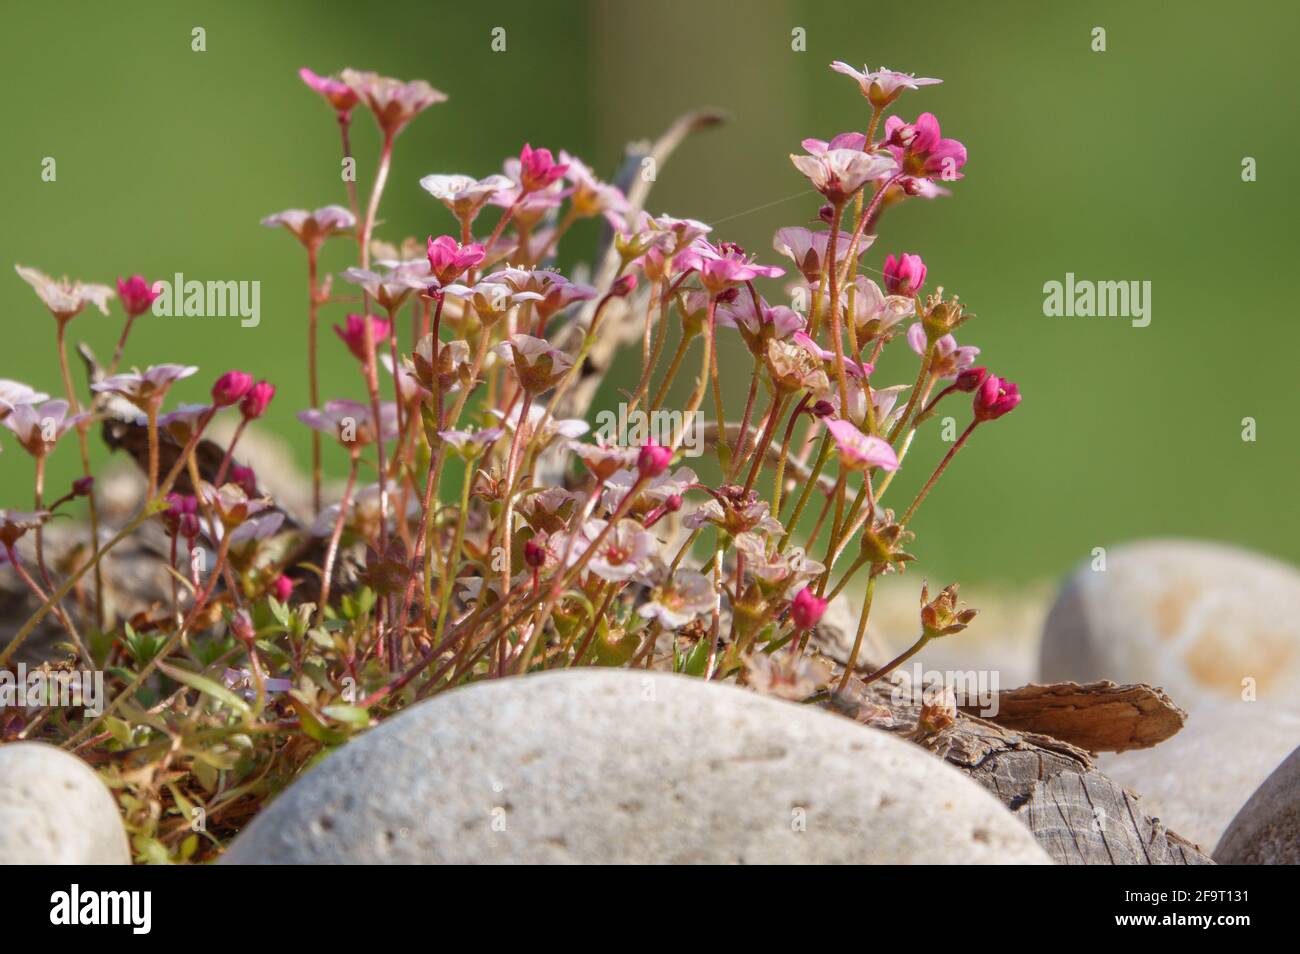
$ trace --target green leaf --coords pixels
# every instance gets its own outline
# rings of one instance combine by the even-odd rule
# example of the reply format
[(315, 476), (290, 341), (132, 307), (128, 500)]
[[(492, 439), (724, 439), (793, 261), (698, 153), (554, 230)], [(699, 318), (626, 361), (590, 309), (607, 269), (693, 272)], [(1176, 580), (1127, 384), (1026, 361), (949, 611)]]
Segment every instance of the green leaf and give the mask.
[(370, 725), (371, 718), (367, 710), (357, 706), (341, 704), (336, 704), (324, 707), (320, 712), (327, 717), (339, 721), (346, 722), (364, 728)]
[(210, 679), (196, 673), (161, 663), (157, 667), (171, 678), (219, 701), (246, 716), (251, 715), (251, 708), (244, 700), (234, 693)]
[(687, 675), (702, 677), (706, 670), (710, 649), (710, 642), (705, 639), (700, 639), (692, 650), (685, 662), (684, 671)]

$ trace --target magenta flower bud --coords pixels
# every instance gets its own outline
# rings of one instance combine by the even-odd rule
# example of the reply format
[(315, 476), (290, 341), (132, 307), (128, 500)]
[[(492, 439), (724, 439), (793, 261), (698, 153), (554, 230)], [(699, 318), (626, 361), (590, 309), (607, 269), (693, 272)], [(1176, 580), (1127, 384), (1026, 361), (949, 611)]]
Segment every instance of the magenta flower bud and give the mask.
[(544, 148), (534, 150), (527, 142), (519, 155), (519, 180), (522, 190), (526, 193), (544, 189), (562, 177), (569, 167), (568, 163), (555, 163), (551, 151)]
[(462, 246), (453, 237), (445, 235), (436, 239), (429, 237), (427, 241), (427, 256), (432, 274), (441, 286), (455, 282), (463, 273), (481, 264), (486, 254), (484, 247), (476, 242)]
[(927, 269), (921, 257), (913, 254), (904, 254), (897, 258), (891, 254), (885, 259), (883, 273), (886, 289), (889, 294), (914, 297), (924, 285)]
[(181, 515), (178, 521), (178, 528), (179, 534), (187, 540), (192, 542), (200, 534), (200, 524), (197, 514), (193, 513), (186, 513)]
[(249, 391), (253, 386), (254, 380), (250, 374), (238, 371), (228, 371), (219, 378), (214, 384), (211, 392), (214, 403), (217, 407), (227, 407), (238, 403)]
[(254, 385), (243, 398), (240, 404), (240, 410), (243, 417), (249, 420), (261, 417), (265, 412), (276, 391), (275, 386), (264, 380), (260, 380)]
[(791, 617), (797, 630), (804, 630), (811, 629), (820, 619), (824, 613), (829, 601), (817, 597), (810, 588), (805, 587), (795, 597), (791, 604)]
[(974, 413), (977, 421), (993, 420), (1009, 412), (1021, 402), (1021, 396), (1018, 386), (1005, 379), (990, 374), (980, 386), (974, 397)]
[(294, 585), (294, 581), (286, 575), (281, 574), (275, 581), (272, 586), (272, 594), (282, 603), (287, 601), (292, 592)]
[(719, 292), (716, 297), (717, 304), (729, 304), (735, 302), (740, 297), (740, 289), (734, 285)]
[(637, 276), (633, 273), (628, 273), (616, 280), (612, 285), (610, 294), (621, 298), (626, 297), (634, 291), (637, 286)]
[(154, 291), (151, 285), (141, 276), (137, 274), (128, 279), (118, 278), (117, 283), (119, 297), (123, 307), (129, 317), (133, 318), (148, 311), (160, 293)]
[(835, 411), (834, 405), (825, 400), (818, 400), (810, 407), (810, 412), (814, 417), (821, 418), (826, 418), (834, 415)]
[(982, 384), (989, 373), (986, 367), (972, 367), (963, 371), (958, 375), (954, 385), (955, 389), (963, 392), (970, 393), (976, 391)]
[(680, 494), (672, 494), (664, 502), (664, 507), (667, 512), (678, 512), (683, 505), (684, 501)]
[(257, 488), (255, 472), (251, 467), (235, 465), (230, 468), (229, 481), (236, 484), (250, 497), (257, 497)]
[(833, 221), (834, 213), (834, 207), (829, 203), (820, 207), (818, 214), (818, 217), (824, 222), (829, 225)]
[[(346, 327), (333, 326), (336, 333), (356, 358), (364, 362), (367, 357), (365, 345), (365, 318), (360, 314), (350, 313), (346, 316)], [(371, 316), (373, 338), (376, 343), (387, 340), (391, 330), (391, 324), (387, 319), (376, 316)]]
[(530, 539), (525, 543), (524, 552), (524, 558), (527, 565), (535, 569), (540, 568), (544, 565), (546, 557), (546, 551), (544, 546), (538, 543), (536, 539)]
[(74, 481), (72, 485), (72, 491), (73, 495), (78, 497), (91, 495), (95, 482), (94, 476), (84, 476)]
[(643, 479), (650, 479), (658, 476), (668, 469), (673, 455), (672, 449), (658, 444), (653, 439), (641, 447), (637, 457), (637, 470)]

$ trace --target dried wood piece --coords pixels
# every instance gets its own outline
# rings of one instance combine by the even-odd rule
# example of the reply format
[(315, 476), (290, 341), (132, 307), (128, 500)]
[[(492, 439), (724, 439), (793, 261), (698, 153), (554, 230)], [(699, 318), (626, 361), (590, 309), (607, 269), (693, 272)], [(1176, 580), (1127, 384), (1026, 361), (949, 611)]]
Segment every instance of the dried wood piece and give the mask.
[(1048, 855), (1061, 864), (1212, 864), (1212, 860), (1187, 841), (1141, 810), (1140, 799), (1097, 769), (1088, 751), (1070, 742), (1047, 735), (1007, 727), (960, 711), (954, 723), (935, 733), (918, 728), (919, 705), (899, 704), (891, 698), (892, 685), (883, 680), (868, 687), (854, 675), (841, 695), (826, 694), (818, 701), (830, 710), (916, 742), (987, 788), (1028, 826)]
[[(1118, 685), (1108, 680), (1083, 684), (1069, 682), (1045, 685), (1032, 684), (999, 693), (997, 714), (986, 718), (1003, 727), (1048, 735), (1092, 752), (1110, 751), (1117, 752), (1150, 747), (1176, 734), (1186, 722), (1187, 713), (1175, 704), (1163, 690), (1146, 684)], [(975, 708), (964, 707), (966, 714), (975, 714)]]

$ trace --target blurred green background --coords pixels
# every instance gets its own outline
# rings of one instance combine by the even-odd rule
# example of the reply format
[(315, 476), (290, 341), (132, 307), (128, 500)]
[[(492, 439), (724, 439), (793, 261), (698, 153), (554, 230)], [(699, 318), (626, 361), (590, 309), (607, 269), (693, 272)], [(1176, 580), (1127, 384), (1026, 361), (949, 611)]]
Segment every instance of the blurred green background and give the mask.
[[(787, 159), (802, 138), (864, 127), (867, 111), (854, 82), (827, 69), (834, 58), (944, 78), (944, 85), (903, 96), (901, 114), (932, 110), (972, 156), (950, 199), (891, 209), (865, 265), (876, 270), (888, 251), (922, 253), (935, 283), (957, 292), (979, 316), (960, 338), (983, 347), (982, 361), (1020, 384), (1027, 398), (1016, 414), (983, 429), (917, 518), (918, 552), (931, 579), (1026, 581), (1060, 573), (1096, 547), (1139, 536), (1179, 534), (1228, 540), (1300, 562), (1294, 489), (1297, 459), (1295, 363), (1300, 343), (1291, 291), (1297, 247), (1294, 39), (1300, 32), (1295, 5), (1240, 3), (1050, 3), (676, 2), (429, 3), (6, 3), (0, 50), (4, 87), (0, 301), (7, 331), (0, 374), (58, 394), (53, 321), (9, 263), (106, 283), (124, 274), (261, 281), (262, 324), (245, 330), (235, 319), (141, 319), (127, 361), (198, 363), (203, 371), (173, 392), (179, 400), (202, 400), (214, 376), (234, 366), (274, 380), (280, 390), (267, 421), (306, 458), (307, 432), (292, 417), (306, 403), (304, 254), (287, 233), (257, 226), (269, 212), (345, 201), (333, 114), (295, 75), (302, 64), (328, 74), (348, 65), (431, 82), (452, 98), (419, 118), (401, 137), (378, 234), (391, 240), (449, 230), (452, 220), (416, 183), (431, 172), (491, 173), (524, 142), (568, 149), (612, 175), (626, 141), (655, 135), (679, 112), (706, 104), (727, 109), (732, 123), (691, 140), (660, 173), (650, 209), (702, 219), (769, 262), (773, 230), (812, 219), (818, 203)], [(1152, 281), (1153, 323), (1138, 330), (1123, 319), (1044, 317), (1042, 285), (1069, 272), (1086, 279)], [(29, 507), (31, 460), (6, 436), (0, 460), (0, 506)], [(322, 386), (328, 395), (361, 395), (353, 361), (326, 329), (322, 341)], [(74, 320), (69, 335), (109, 354), (123, 318), (88, 312)], [(898, 497), (908, 496), (945, 449), (934, 428), (919, 441)], [(365, 190), (378, 138), (360, 107), (353, 130)], [(897, 343), (875, 380), (912, 380), (916, 360)], [(56, 493), (76, 472), (75, 441), (60, 445), (49, 486)], [(580, 259), (595, 241), (592, 229), (570, 237), (563, 259)], [(323, 266), (341, 271), (352, 247), (338, 242)], [(723, 368), (750, 366), (733, 339)], [(1241, 181), (1244, 156), (1258, 160), (1258, 182)], [(506, 28), (507, 51), (491, 52), (491, 29)], [(57, 159), (57, 182), (40, 180), (45, 156)], [(1242, 442), (1242, 418), (1256, 418), (1258, 440)], [(207, 52), (191, 51), (193, 27), (206, 29)], [(1105, 27), (1107, 51), (1093, 53), (1091, 31)], [(793, 29), (806, 30), (806, 52), (791, 50)]]

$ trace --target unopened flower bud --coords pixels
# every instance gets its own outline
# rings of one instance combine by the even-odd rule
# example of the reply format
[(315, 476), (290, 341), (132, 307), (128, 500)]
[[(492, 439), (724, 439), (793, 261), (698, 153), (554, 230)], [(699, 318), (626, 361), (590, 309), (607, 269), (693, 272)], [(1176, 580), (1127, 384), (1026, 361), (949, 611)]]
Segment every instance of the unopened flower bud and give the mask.
[(973, 392), (979, 388), (989, 373), (986, 367), (972, 367), (961, 372), (958, 376), (954, 385), (957, 390), (968, 393)]
[(535, 569), (540, 568), (544, 565), (546, 557), (546, 551), (544, 546), (539, 543), (536, 539), (530, 539), (525, 543), (524, 550), (524, 558), (527, 565)]
[(256, 631), (250, 616), (246, 610), (240, 609), (233, 613), (229, 622), (229, 627), (234, 636), (245, 643), (252, 643), (256, 638)]
[(813, 404), (809, 410), (812, 415), (820, 419), (829, 417), (834, 415), (835, 411), (834, 405), (830, 402), (825, 400), (818, 400)]
[(275, 394), (275, 386), (264, 380), (256, 382), (241, 401), (240, 406), (241, 415), (250, 420), (261, 417)]
[(637, 286), (637, 276), (633, 273), (629, 273), (622, 276), (614, 282), (610, 294), (616, 297), (626, 297), (632, 293)]
[(805, 587), (795, 597), (791, 604), (790, 614), (797, 630), (811, 629), (820, 619), (824, 613), (829, 601), (816, 596), (809, 587)]
[(672, 494), (664, 502), (665, 511), (674, 513), (679, 511), (683, 505), (683, 499), (681, 495), (677, 494)]
[(74, 481), (72, 485), (72, 492), (74, 496), (80, 497), (90, 495), (94, 488), (95, 480), (93, 476), (84, 476)]
[(291, 594), (295, 584), (293, 580), (286, 575), (281, 574), (275, 581), (272, 586), (272, 593), (281, 603), (286, 602)]
[(833, 221), (834, 211), (834, 207), (829, 203), (820, 207), (818, 214), (819, 218), (824, 222), (829, 224)]
[(672, 449), (658, 444), (653, 439), (641, 447), (637, 459), (637, 469), (643, 479), (648, 479), (658, 476), (668, 469), (673, 455)]
[(980, 421), (993, 420), (1009, 412), (1021, 402), (1021, 396), (1018, 386), (1006, 379), (990, 374), (980, 385), (975, 394), (973, 405), (976, 419)]
[(254, 384), (252, 376), (244, 372), (238, 371), (228, 371), (219, 378), (214, 384), (211, 392), (214, 403), (217, 407), (227, 407), (238, 403), (250, 390)]

